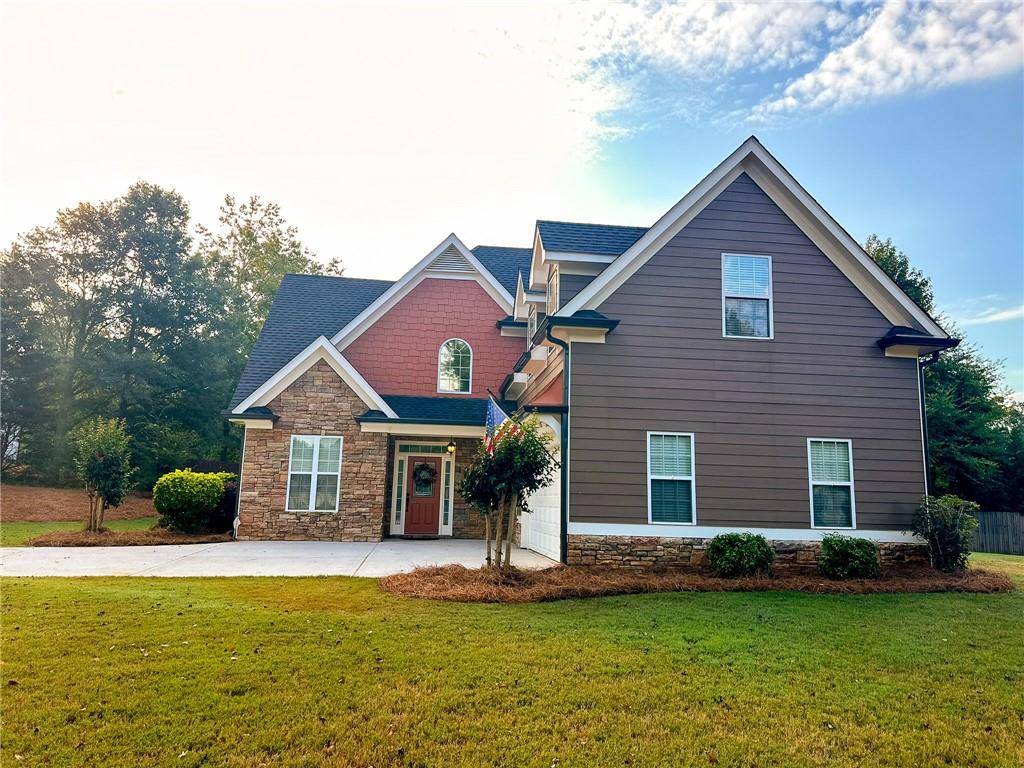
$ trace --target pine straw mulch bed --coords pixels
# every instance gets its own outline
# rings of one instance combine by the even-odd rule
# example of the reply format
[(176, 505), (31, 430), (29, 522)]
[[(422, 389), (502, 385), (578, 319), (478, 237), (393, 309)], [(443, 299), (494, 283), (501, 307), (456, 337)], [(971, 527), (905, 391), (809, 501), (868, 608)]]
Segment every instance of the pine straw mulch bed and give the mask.
[(992, 571), (970, 570), (963, 574), (949, 575), (928, 569), (887, 575), (877, 580), (832, 581), (819, 576), (783, 575), (768, 577), (725, 579), (688, 571), (658, 570), (639, 572), (592, 567), (554, 567), (541, 570), (515, 570), (505, 573), (488, 568), (471, 569), (458, 565), (421, 567), (411, 572), (381, 578), (381, 587), (392, 593), (409, 597), (461, 602), (500, 603), (524, 603), (576, 598), (659, 592), (715, 592), (794, 591), (818, 594), (849, 594), (959, 592), (988, 593), (1014, 591), (1014, 584), (1007, 576)]
[[(89, 502), (85, 491), (80, 488), (60, 488), (18, 485), (5, 482), (0, 492), (0, 517), (7, 522), (79, 521), (88, 515)], [(107, 509), (106, 520), (124, 520), (158, 516), (151, 499), (137, 492), (127, 496), (119, 507)]]
[(231, 533), (211, 534), (189, 534), (177, 532), (162, 528), (153, 528), (148, 530), (132, 531), (113, 531), (106, 529), (98, 533), (84, 530), (74, 531), (54, 531), (37, 536), (27, 542), (29, 546), (46, 547), (86, 547), (109, 546), (139, 546), (212, 543), (231, 541)]

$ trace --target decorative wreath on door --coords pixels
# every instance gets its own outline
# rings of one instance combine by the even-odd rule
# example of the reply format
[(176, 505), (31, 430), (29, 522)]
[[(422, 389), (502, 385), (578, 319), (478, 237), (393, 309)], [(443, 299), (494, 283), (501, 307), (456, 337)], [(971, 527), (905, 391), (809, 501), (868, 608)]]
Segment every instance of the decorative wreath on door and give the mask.
[(438, 473), (435, 467), (430, 464), (422, 464), (417, 466), (414, 472), (414, 478), (417, 483), (432, 483), (436, 478)]

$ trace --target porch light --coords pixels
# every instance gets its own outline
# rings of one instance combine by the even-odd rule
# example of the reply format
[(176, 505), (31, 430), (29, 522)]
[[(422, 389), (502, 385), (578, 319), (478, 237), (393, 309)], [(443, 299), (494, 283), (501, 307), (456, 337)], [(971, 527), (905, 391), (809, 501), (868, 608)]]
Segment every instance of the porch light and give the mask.
[(456, 451), (456, 445), (454, 440), (450, 440), (446, 447), (447, 453), (450, 455), (454, 455)]

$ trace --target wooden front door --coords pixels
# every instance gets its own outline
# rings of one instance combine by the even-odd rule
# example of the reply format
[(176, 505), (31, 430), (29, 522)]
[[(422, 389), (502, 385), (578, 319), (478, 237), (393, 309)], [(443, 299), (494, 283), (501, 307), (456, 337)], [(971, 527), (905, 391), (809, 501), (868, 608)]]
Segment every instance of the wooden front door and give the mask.
[(441, 457), (413, 456), (409, 459), (409, 470), (406, 494), (406, 520), (404, 530), (406, 534), (439, 534), (441, 471)]

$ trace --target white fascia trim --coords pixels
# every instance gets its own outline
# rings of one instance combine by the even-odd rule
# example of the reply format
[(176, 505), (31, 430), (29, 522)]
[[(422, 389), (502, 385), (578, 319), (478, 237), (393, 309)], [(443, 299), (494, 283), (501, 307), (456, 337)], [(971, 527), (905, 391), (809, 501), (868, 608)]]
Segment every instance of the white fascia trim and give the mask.
[[(570, 315), (582, 309), (596, 309), (725, 188), (745, 171), (763, 188), (765, 173), (779, 183), (808, 214), (811, 219), (834, 239), (844, 253), (860, 264), (882, 290), (892, 298), (908, 318), (912, 318), (935, 337), (948, 338), (947, 334), (897, 286), (848, 233), (815, 201), (755, 137), (751, 136), (703, 179), (649, 229), (646, 233), (603, 272), (558, 311), (559, 315)], [(837, 267), (853, 281), (890, 321), (900, 324), (889, 307), (883, 307), (861, 287), (862, 283), (838, 262)], [(820, 249), (823, 245), (806, 228), (795, 222)], [(766, 188), (766, 193), (778, 204), (778, 200)], [(826, 255), (835, 262), (826, 249), (822, 248)], [(758, 162), (763, 171), (759, 173)]]
[(264, 429), (272, 429), (275, 422), (271, 419), (255, 418), (247, 417), (245, 418), (227, 418), (231, 424), (241, 425), (247, 429), (261, 430)]
[[(341, 351), (370, 327), (426, 277), (448, 279), (475, 279), (507, 314), (511, 314), (515, 300), (453, 232), (441, 242), (376, 300), (333, 336), (330, 341)], [(451, 245), (476, 269), (476, 275), (448, 275), (425, 272), (431, 263)]]
[(446, 441), (454, 437), (483, 438), (485, 430), (483, 426), (429, 424), (406, 423), (400, 421), (396, 422), (360, 422), (360, 431), (366, 433), (382, 433), (413, 437), (420, 436), (428, 436), (437, 438)]
[(922, 540), (907, 531), (896, 531), (853, 529), (815, 529), (732, 527), (722, 527), (683, 525), (647, 524), (575, 523), (569, 522), (568, 534), (599, 536), (626, 536), (672, 538), (712, 538), (720, 534), (747, 532), (763, 536), (767, 539), (781, 541), (821, 541), (828, 533), (839, 533), (884, 543), (923, 544)]
[(389, 418), (399, 418), (390, 407), (328, 339), (321, 335), (237, 406), (233, 412), (239, 415), (251, 407), (265, 405), (291, 384), (313, 365), (323, 359), (369, 407), (384, 412)]
[(530, 270), (528, 278), (528, 288), (531, 290), (543, 290), (546, 285), (547, 279), (547, 270), (544, 263), (544, 251), (539, 231), (539, 227), (535, 225), (535, 230)]
[(528, 291), (524, 288), (522, 273), (518, 275), (516, 295), (514, 299), (514, 308), (512, 314), (513, 318), (517, 320), (526, 320), (527, 303), (546, 303), (546, 297), (544, 293), (538, 292)]
[(613, 262), (617, 257), (613, 255), (601, 254), (593, 254), (582, 252), (568, 252), (546, 251), (543, 252), (543, 260), (546, 262), (571, 262), (594, 263), (607, 264)]

